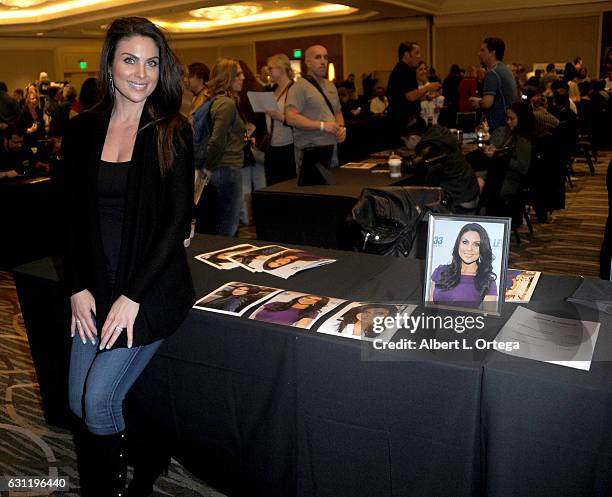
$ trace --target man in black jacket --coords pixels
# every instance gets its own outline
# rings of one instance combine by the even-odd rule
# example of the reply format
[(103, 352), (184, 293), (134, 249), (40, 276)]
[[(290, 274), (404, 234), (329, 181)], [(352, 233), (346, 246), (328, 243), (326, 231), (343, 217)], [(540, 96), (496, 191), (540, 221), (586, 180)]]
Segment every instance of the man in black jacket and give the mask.
[(440, 186), (445, 190), (449, 208), (454, 212), (466, 212), (476, 209), (480, 192), (478, 180), (470, 165), (459, 148), (457, 138), (446, 128), (435, 125), (423, 132), (417, 131), (408, 135), (405, 139), (408, 149), (415, 150), (414, 171), (417, 182), (430, 186)]

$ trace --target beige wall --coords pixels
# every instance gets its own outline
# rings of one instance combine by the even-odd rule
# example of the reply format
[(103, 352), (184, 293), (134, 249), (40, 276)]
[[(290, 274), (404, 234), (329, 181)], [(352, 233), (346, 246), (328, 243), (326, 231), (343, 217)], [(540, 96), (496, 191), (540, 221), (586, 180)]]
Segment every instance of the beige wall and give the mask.
[(185, 66), (195, 62), (205, 63), (211, 70), (218, 56), (218, 47), (201, 47), (199, 48), (176, 48), (175, 51), (180, 60)]
[[(361, 92), (361, 84), (362, 74), (374, 71), (385, 73), (393, 68), (398, 61), (397, 50), (400, 43), (404, 41), (417, 41), (423, 49), (423, 59), (427, 61), (427, 34), (425, 30), (403, 30), (401, 31), (344, 35), (344, 57), (345, 74), (354, 73), (356, 77), (356, 83)], [(380, 84), (386, 85), (385, 81), (379, 81)]]
[(54, 80), (57, 76), (54, 60), (54, 54), (52, 50), (0, 50), (0, 81), (4, 81), (7, 85), (11, 94), (16, 87), (24, 88), (29, 83), (38, 80), (39, 75), (42, 70), (48, 73), (50, 79)]
[(446, 75), (451, 64), (458, 63), (462, 68), (469, 64), (477, 65), (479, 61), (477, 53), (483, 39), (488, 36), (502, 37), (506, 44), (506, 54), (503, 61), (521, 63), (530, 69), (533, 63), (564, 62), (572, 60), (577, 56), (582, 56), (585, 64), (591, 74), (595, 73), (599, 42), (599, 17), (591, 17), (576, 17), (569, 19), (548, 19), (540, 21), (521, 21), (481, 25), (436, 27), (435, 36), (435, 62), (438, 74), (442, 77)]

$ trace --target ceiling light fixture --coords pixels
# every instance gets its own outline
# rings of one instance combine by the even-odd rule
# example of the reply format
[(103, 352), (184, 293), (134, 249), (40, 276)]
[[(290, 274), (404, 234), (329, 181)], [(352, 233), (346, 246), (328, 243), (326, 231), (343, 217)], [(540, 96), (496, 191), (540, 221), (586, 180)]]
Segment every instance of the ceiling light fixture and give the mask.
[(0, 0), (0, 4), (2, 4), (8, 7), (17, 8), (26, 8), (36, 6), (46, 2), (48, 0)]
[(256, 14), (262, 10), (262, 5), (251, 3), (235, 4), (203, 8), (202, 8), (188, 12), (192, 17), (209, 19), (215, 21), (223, 20), (223, 21), (235, 19)]
[(356, 12), (358, 9), (343, 5), (337, 4), (329, 4), (312, 8), (298, 9), (267, 10), (251, 15), (247, 15), (232, 19), (223, 19), (203, 21), (173, 22), (162, 21), (155, 19), (151, 19), (155, 24), (165, 29), (176, 32), (185, 31), (202, 31), (212, 29), (217, 29), (229, 26), (279, 20), (284, 19), (307, 15), (324, 16), (338, 14), (350, 14)]
[[(115, 0), (72, 0), (64, 2), (55, 3), (35, 9), (8, 11), (2, 11), (0, 18), (0, 25), (13, 24), (21, 22), (31, 22), (31, 18), (44, 18), (48, 16), (52, 17), (67, 11), (78, 11), (78, 9), (107, 4)], [(0, 2), (5, 2), (5, 0), (0, 0)]]

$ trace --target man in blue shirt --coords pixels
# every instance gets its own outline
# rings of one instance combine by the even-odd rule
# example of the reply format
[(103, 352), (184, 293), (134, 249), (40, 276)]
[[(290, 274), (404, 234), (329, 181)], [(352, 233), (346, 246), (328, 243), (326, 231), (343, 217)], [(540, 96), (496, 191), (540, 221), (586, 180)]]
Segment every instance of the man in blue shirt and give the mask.
[(489, 124), (490, 131), (505, 125), (506, 109), (513, 103), (518, 100), (518, 94), (515, 79), (512, 73), (503, 62), (505, 50), (505, 42), (499, 38), (491, 37), (484, 40), (479, 51), (479, 56), (483, 65), (487, 70), (485, 77), (482, 98), (475, 97), (469, 98), (475, 109), (482, 108)]

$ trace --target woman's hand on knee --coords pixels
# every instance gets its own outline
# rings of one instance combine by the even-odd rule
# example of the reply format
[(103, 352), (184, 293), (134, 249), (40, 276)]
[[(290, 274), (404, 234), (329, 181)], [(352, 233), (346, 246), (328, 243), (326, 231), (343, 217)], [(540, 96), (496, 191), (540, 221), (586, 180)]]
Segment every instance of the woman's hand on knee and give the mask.
[(109, 349), (113, 346), (119, 335), (123, 332), (127, 332), (127, 344), (129, 349), (132, 345), (133, 341), (133, 326), (139, 310), (140, 304), (123, 295), (121, 295), (112, 306), (102, 330), (100, 342), (100, 349), (104, 348)]
[(88, 339), (94, 344), (97, 333), (94, 317), (96, 313), (96, 306), (94, 296), (86, 289), (71, 296), (70, 299), (72, 312), (71, 325), (71, 336), (74, 337), (77, 330), (84, 344)]

